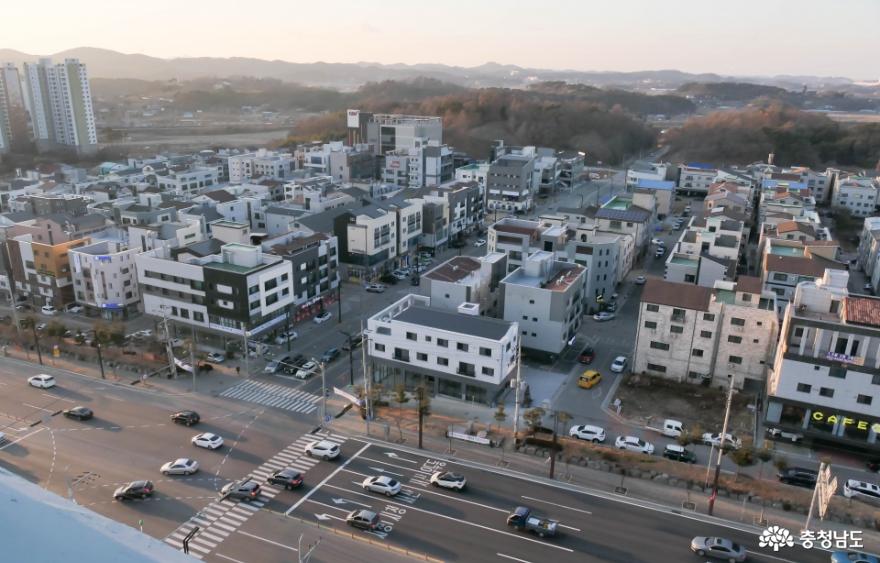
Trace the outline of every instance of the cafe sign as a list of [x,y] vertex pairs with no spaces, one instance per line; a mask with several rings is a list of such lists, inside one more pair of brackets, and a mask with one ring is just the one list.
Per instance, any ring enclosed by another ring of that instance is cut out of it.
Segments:
[[864,366],[864,357],[853,356],[849,356],[845,354],[830,352],[826,353],[826,359],[832,361],[860,366]]
[[819,422],[823,422],[834,425],[840,423],[845,427],[850,426],[856,426],[857,429],[866,431],[870,429],[875,433],[880,434],[880,423],[870,423],[864,420],[859,420],[844,416],[839,416],[834,414],[826,416],[825,412],[819,411],[814,411],[811,416],[814,421]]

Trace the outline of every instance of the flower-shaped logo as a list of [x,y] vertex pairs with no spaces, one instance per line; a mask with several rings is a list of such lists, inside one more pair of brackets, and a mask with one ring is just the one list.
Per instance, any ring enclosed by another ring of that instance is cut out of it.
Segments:
[[759,547],[771,547],[775,553],[780,550],[778,549],[785,546],[790,547],[794,546],[794,539],[788,529],[773,525],[763,530],[759,538]]

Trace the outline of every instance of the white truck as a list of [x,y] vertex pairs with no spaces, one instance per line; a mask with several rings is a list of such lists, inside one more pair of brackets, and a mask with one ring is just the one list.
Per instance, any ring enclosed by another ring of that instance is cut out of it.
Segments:
[[679,438],[685,431],[682,422],[674,419],[665,419],[660,427],[654,427],[648,426],[646,429],[658,432],[664,436],[672,438]]

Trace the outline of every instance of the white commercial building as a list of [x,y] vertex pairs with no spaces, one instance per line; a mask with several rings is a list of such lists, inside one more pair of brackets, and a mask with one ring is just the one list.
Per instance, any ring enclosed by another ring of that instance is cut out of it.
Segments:
[[880,285],[880,243],[880,217],[869,217],[865,219],[859,241],[858,254],[859,266],[865,274],[871,291],[876,294]]
[[135,257],[141,250],[136,247],[129,247],[124,241],[104,240],[89,245],[73,248],[68,251],[75,299],[77,303],[86,307],[87,313],[98,315],[108,320],[123,319],[136,312],[140,303]]
[[880,186],[876,178],[855,176],[844,177],[837,175],[832,187],[831,206],[835,208],[845,208],[855,217],[867,217],[875,214],[877,206],[877,193]]
[[677,183],[677,191],[691,195],[703,195],[708,193],[709,188],[715,181],[717,173],[717,169],[708,165],[697,163],[679,164]]
[[291,154],[261,149],[256,152],[230,156],[228,160],[229,178],[230,183],[243,183],[250,179],[263,178],[282,180],[289,178],[291,173],[294,169],[295,160]]
[[169,191],[176,194],[192,196],[199,192],[201,189],[215,185],[218,181],[218,172],[216,168],[210,167],[197,167],[189,169],[170,172],[166,175],[157,175],[156,180],[158,189]]

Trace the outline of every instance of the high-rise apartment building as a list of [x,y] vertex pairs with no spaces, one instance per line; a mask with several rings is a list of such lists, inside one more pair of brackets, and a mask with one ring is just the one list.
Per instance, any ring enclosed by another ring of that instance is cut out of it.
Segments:
[[27,110],[18,70],[14,64],[6,63],[0,69],[0,152],[27,148],[30,140],[28,129],[28,123]]

